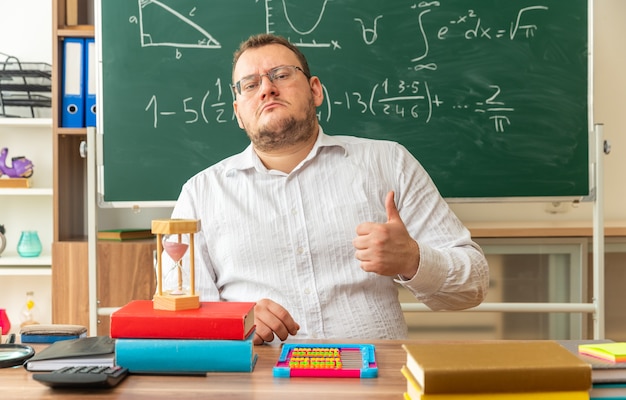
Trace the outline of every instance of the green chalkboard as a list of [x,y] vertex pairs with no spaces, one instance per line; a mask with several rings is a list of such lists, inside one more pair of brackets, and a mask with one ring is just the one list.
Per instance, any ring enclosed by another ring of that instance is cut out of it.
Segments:
[[586,0],[455,0],[426,1],[326,0],[107,0],[101,2],[96,38],[101,46],[99,100],[104,202],[175,201],[183,183],[195,173],[245,148],[249,139],[238,127],[232,109],[231,74],[232,52],[252,33],[271,32],[286,36],[307,54],[313,75],[319,76],[325,88],[325,100],[317,112],[325,132],[395,140],[406,146],[428,170],[444,197],[451,199],[493,199],[531,197],[575,197],[589,194],[589,91],[588,5]]

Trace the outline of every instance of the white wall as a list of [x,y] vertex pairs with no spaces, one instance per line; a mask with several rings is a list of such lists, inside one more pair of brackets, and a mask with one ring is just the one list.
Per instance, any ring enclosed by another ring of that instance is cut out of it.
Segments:
[[[6,54],[17,57],[24,62],[52,62],[52,2],[48,0],[0,0],[0,53]],[[0,55],[0,63],[4,59]]]
[[623,42],[626,35],[626,25],[624,21],[626,14],[626,1],[620,0],[596,0],[594,20],[595,25],[594,36],[595,55],[594,92],[594,103],[595,122],[604,123],[606,139],[610,141],[612,148],[611,154],[605,157],[605,184],[606,188],[605,213],[605,220],[626,220],[626,103],[624,99],[626,92],[626,47]]

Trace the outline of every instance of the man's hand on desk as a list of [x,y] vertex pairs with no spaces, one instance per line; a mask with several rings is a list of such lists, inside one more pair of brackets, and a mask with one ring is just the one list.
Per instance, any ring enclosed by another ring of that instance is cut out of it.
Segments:
[[255,337],[253,341],[255,345],[259,345],[265,342],[270,342],[274,339],[274,335],[278,336],[282,342],[290,335],[296,335],[300,327],[293,319],[289,312],[284,307],[269,299],[261,299],[256,304],[254,309],[256,329]]
[[353,245],[356,249],[355,256],[361,263],[361,267],[364,271],[386,276],[400,275],[405,279],[410,279],[416,274],[420,259],[419,247],[417,243],[409,234],[404,223],[401,218],[394,202],[394,192],[390,191],[386,196],[385,203],[387,214],[387,223],[366,222],[359,225],[356,230],[357,236],[353,241]]

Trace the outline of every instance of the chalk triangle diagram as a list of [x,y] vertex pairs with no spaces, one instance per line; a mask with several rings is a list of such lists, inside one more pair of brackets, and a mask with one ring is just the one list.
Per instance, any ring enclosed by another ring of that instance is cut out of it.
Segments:
[[221,48],[220,43],[210,34],[200,26],[179,12],[160,1],[154,0],[139,0],[139,14],[141,34],[141,41],[142,47],[155,46],[185,47],[188,48],[212,48],[216,49]]

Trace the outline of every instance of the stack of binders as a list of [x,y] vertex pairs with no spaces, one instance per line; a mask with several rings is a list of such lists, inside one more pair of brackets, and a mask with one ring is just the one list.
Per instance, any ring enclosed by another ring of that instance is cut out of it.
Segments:
[[97,77],[96,68],[97,64],[95,43],[93,38],[68,37],[64,39],[63,50],[62,102],[61,126],[65,128],[80,128],[96,126],[96,97]]
[[482,399],[509,400],[588,400],[591,383],[591,366],[554,341],[537,341],[504,341],[453,343],[438,342],[402,345],[407,354],[407,361],[401,372],[407,380],[406,400],[460,400],[465,399],[478,400]]
[[151,300],[134,300],[111,314],[110,335],[115,339],[115,359],[117,365],[128,368],[130,373],[157,374],[204,374],[208,372],[252,372],[258,355],[254,352],[253,340],[255,327],[254,322],[254,302],[201,302],[198,309],[172,311],[155,309]]

